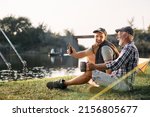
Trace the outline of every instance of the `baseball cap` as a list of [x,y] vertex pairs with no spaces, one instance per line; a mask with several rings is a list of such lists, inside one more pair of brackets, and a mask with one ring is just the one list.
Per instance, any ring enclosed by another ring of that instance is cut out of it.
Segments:
[[99,28],[95,30],[94,29],[93,33],[101,32],[105,34],[106,36],[107,34],[107,33],[105,29],[103,28]]
[[133,36],[134,32],[132,28],[129,26],[125,27],[123,27],[119,29],[114,30],[116,31],[117,34],[120,30],[120,32],[126,32],[131,35]]

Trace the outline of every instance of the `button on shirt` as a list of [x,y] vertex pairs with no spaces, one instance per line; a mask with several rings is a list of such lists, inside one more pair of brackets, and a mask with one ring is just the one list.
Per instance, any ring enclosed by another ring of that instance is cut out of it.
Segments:
[[[112,61],[106,63],[106,66],[107,68],[112,70],[111,76],[114,77],[119,77],[117,78],[121,77],[136,67],[138,63],[139,59],[139,54],[137,49],[135,45],[134,46],[134,42],[133,42],[126,44],[121,51],[120,55],[119,56],[116,60]],[[135,73],[132,74],[126,79],[127,83],[132,85],[133,82],[135,77]]]

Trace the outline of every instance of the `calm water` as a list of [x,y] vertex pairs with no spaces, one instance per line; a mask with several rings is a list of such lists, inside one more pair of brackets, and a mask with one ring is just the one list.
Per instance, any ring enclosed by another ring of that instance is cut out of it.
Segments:
[[[27,63],[27,67],[29,71],[32,70],[33,67],[43,67],[45,72],[45,77],[50,77],[66,76],[79,75],[83,72],[80,72],[79,65],[80,61],[87,61],[84,59],[79,59],[79,60],[69,56],[60,56],[50,57],[46,54],[32,54],[30,55],[21,55],[24,61],[25,60]],[[21,62],[18,57],[14,54],[15,55],[5,55],[6,60],[11,63],[12,69],[15,70],[19,71],[22,70],[23,66]],[[0,70],[7,70],[7,67],[1,58],[0,60]],[[8,78],[7,76],[6,79]]]
[[[45,69],[54,68],[65,68],[72,67],[70,68],[78,67],[78,60],[69,56],[60,56],[50,57],[46,54],[33,54],[29,55],[21,55],[21,56],[27,63],[27,67],[29,68],[38,67],[42,67],[42,65]],[[22,64],[19,59],[16,55],[5,55],[6,60],[11,63],[12,67],[12,69],[17,70],[22,69]],[[0,70],[8,69],[7,68],[5,64],[2,60],[1,58],[0,60]]]
[[[21,55],[21,56],[27,63],[27,67],[29,68],[38,67],[42,67],[42,65],[45,69],[58,68],[63,68],[67,69],[68,68],[77,68],[79,64],[80,61],[83,61],[81,60],[79,60],[69,56],[58,56],[50,57],[46,54],[29,54],[31,55],[27,54],[29,55]],[[8,62],[10,62],[12,66],[12,69],[17,70],[19,70],[23,68],[22,64],[19,59],[15,54],[11,54],[9,55],[4,55],[4,56]],[[5,64],[1,58],[0,59],[0,70],[6,70],[7,68]],[[146,54],[144,54],[139,57],[145,58],[146,57],[150,57],[148,53]]]

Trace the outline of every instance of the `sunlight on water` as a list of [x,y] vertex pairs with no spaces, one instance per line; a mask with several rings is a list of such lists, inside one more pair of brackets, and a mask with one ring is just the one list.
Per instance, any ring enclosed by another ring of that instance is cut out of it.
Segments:
[[50,72],[48,76],[45,76],[51,78],[57,77],[68,76],[76,76],[81,74],[83,73],[81,73],[79,68],[66,68],[68,69],[60,68],[62,69],[57,69],[53,70],[55,69],[50,69]]
[[[77,76],[82,74],[82,72],[81,72],[79,67],[77,68],[73,68],[69,67],[71,68],[65,68],[67,69],[62,68],[58,69],[51,68],[48,76],[45,76],[51,78],[56,77],[69,76]],[[80,62],[84,62],[82,61],[87,62],[86,58],[81,58],[83,59],[79,59],[78,66],[80,66]]]

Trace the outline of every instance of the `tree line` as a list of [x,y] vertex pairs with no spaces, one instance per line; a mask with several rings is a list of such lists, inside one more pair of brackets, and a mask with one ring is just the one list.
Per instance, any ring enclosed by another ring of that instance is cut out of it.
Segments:
[[[23,52],[31,51],[38,52],[47,52],[50,48],[57,47],[62,48],[66,48],[66,43],[64,39],[66,37],[69,35],[73,35],[73,33],[67,30],[65,30],[65,36],[62,36],[58,33],[52,33],[51,30],[47,30],[47,26],[43,24],[40,24],[36,27],[34,27],[28,18],[24,17],[20,17],[16,18],[13,16],[9,16],[7,17],[2,18],[4,19],[0,19],[0,28],[4,31],[11,41],[14,44],[18,51]],[[9,47],[9,45],[4,37],[0,31],[0,47],[1,51],[6,51]]]

